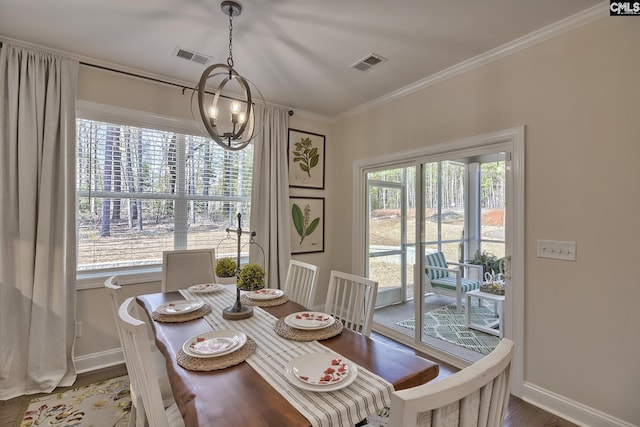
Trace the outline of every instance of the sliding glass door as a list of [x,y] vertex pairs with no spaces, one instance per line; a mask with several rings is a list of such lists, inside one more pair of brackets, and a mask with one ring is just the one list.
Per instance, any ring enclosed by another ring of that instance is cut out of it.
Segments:
[[[379,283],[374,322],[393,331],[413,338],[414,343],[432,347],[465,360],[472,360],[491,350],[498,340],[466,327],[463,312],[458,312],[456,299],[427,288],[424,260],[429,253],[442,252],[449,263],[474,263],[482,256],[501,258],[505,256],[506,175],[508,155],[500,143],[490,146],[417,158],[401,166],[380,167],[366,171],[366,236],[365,274]],[[462,271],[466,279],[483,281],[481,268]]]

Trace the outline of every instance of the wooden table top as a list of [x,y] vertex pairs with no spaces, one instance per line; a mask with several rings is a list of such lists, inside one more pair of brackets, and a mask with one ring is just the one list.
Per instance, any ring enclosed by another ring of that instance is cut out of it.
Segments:
[[[213,330],[205,319],[201,319],[180,323],[150,322],[155,334],[157,346],[165,357],[168,374],[175,400],[184,418],[186,427],[229,426],[310,426],[310,422],[304,417],[281,395],[272,388],[267,381],[254,371],[249,364],[243,363],[221,370],[206,372],[189,371],[179,366],[175,356],[187,338]],[[361,335],[345,328],[340,335],[320,342],[322,344],[390,382],[396,391],[423,384],[437,377],[440,368],[436,363]],[[143,295],[137,298],[139,304],[143,306],[149,317],[156,307],[167,302],[184,299],[178,291]],[[306,309],[299,304],[289,301],[281,306],[261,308],[277,318]]]

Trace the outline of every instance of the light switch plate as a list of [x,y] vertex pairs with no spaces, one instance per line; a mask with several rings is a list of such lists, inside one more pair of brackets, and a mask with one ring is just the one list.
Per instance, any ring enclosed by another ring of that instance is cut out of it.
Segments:
[[562,260],[571,261],[576,261],[576,242],[546,240],[545,240],[537,240],[537,255],[538,257]]

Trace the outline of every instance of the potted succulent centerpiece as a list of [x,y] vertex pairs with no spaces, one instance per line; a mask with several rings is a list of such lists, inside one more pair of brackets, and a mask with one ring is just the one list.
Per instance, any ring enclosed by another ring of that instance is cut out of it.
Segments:
[[217,259],[215,271],[216,281],[222,284],[235,284],[237,281],[237,263],[231,258],[226,257],[218,260]]
[[250,291],[257,290],[264,288],[265,284],[265,278],[266,274],[264,269],[261,265],[257,264],[250,263],[243,267],[240,272],[238,276],[237,286],[242,290],[246,291]]

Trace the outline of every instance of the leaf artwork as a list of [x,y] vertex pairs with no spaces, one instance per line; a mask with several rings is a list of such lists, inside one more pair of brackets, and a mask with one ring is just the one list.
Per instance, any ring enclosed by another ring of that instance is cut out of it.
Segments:
[[305,238],[310,235],[315,231],[318,226],[320,222],[320,217],[315,218],[310,223],[310,207],[307,203],[304,208],[304,214],[298,205],[294,203],[292,209],[292,217],[293,221],[296,231],[301,238],[299,243],[301,246]]
[[298,164],[301,170],[307,173],[308,177],[311,177],[310,170],[318,164],[320,156],[318,152],[318,148],[312,146],[311,138],[307,137],[305,138],[301,138],[300,141],[295,143],[295,149],[293,152],[294,157],[293,162]]

